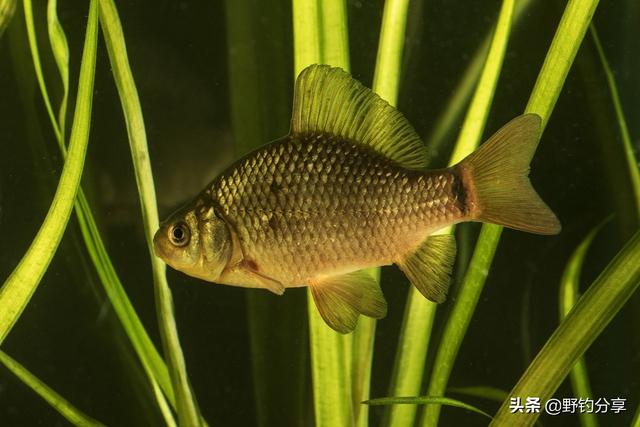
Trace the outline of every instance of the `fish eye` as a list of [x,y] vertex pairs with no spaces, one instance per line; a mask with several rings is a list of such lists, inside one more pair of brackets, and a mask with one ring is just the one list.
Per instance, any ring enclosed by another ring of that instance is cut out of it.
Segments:
[[186,224],[181,222],[177,224],[170,228],[168,235],[170,240],[172,244],[179,247],[184,246],[189,243],[190,235],[189,229]]

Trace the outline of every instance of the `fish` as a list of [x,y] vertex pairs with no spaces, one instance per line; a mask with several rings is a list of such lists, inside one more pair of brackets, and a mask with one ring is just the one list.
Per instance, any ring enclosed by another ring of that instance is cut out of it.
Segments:
[[404,115],[340,68],[314,64],[304,69],[296,79],[290,133],[260,147],[236,161],[210,183],[201,193],[162,222],[154,237],[154,252],[173,268],[194,277],[219,284],[266,289],[281,296],[287,288],[308,286],[318,311],[328,326],[344,335],[355,329],[359,315],[380,319],[386,315],[387,304],[378,282],[363,269],[395,264],[424,297],[439,304],[445,301],[456,254],[455,236],[437,231],[465,221],[486,222],[540,235],[556,235],[562,228],[556,216],[537,194],[528,177],[530,164],[541,133],[541,118],[534,114],[522,114],[506,124],[470,155],[454,166],[427,170],[428,150]]

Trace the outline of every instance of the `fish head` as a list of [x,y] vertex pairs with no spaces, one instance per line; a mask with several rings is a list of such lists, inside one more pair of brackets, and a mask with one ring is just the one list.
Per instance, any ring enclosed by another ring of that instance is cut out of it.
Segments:
[[221,217],[217,215],[214,207],[201,202],[196,202],[195,207],[191,204],[175,212],[166,220],[161,225],[154,237],[154,249],[157,256],[161,258],[170,266],[191,276],[213,282],[218,279],[231,258],[231,238],[228,226]]

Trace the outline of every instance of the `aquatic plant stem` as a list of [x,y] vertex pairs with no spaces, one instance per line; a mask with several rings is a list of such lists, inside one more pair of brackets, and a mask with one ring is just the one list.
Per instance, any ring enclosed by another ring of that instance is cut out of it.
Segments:
[[[35,68],[41,70],[41,64],[34,22],[32,0],[23,0],[23,7],[26,26],[30,49]],[[43,99],[47,113],[52,123],[55,136],[58,141],[63,141],[64,139],[59,125],[54,113],[49,97],[43,97]],[[36,73],[36,76],[41,93],[46,93],[46,84],[42,73]],[[52,42],[60,40],[57,38],[52,40]],[[58,62],[59,55],[55,57]]]
[[[407,406],[424,405],[430,406],[433,405],[442,405],[465,409],[472,412],[485,416],[487,418],[492,419],[491,415],[473,406],[459,400],[446,397],[436,397],[425,396],[421,397],[387,397],[374,399],[364,402],[365,403],[372,406],[384,405],[388,406],[409,405]],[[407,424],[398,423],[393,426],[407,426]]]
[[[57,11],[57,0],[49,0],[47,7],[47,15],[49,39],[52,53],[53,53],[63,86],[63,93],[62,98],[58,112],[58,122],[59,136],[58,141],[62,148],[64,145],[66,131],[65,129],[69,87],[69,51],[66,36],[58,18]],[[50,104],[47,100],[44,104]]]
[[[292,56],[284,44],[290,45],[291,17],[290,5],[274,8],[271,4],[258,0],[225,0],[225,13],[229,94],[234,154],[237,158],[286,133],[289,129],[293,75]],[[306,293],[296,290],[279,297],[254,289],[244,290],[251,357],[251,373],[255,397],[254,402],[258,427],[282,426],[304,426],[308,421],[310,387],[309,345],[307,321]]]
[[[487,270],[481,267],[491,260],[494,256],[501,228],[496,225],[482,229],[470,263],[458,295],[446,324],[442,339],[438,347],[427,391],[427,396],[443,396],[460,347],[477,304],[487,276]],[[449,165],[456,164],[476,149],[482,136],[502,67],[511,29],[514,6],[514,0],[505,0],[502,4],[489,50],[484,66],[462,128],[450,159]],[[422,426],[437,426],[440,410],[439,405],[429,405],[424,411]]]
[[319,29],[321,24],[319,22],[320,18],[317,0],[292,0],[293,23],[294,43],[294,79],[307,66],[312,64],[322,62]]
[[[621,102],[614,74],[610,66],[599,38],[595,25],[591,22],[590,31],[593,40],[606,77],[619,127],[627,163],[627,168],[632,189],[634,196],[634,205],[636,217],[640,220],[640,170],[631,139]],[[640,406],[638,406],[631,424],[634,427],[640,427]]]
[[616,83],[614,75],[609,65],[597,32],[595,27],[592,23],[589,28],[593,40],[607,80],[612,102],[619,127],[627,163],[629,178],[632,188],[636,217],[640,219],[640,169],[638,165],[626,120]]
[[[389,394],[393,396],[414,396],[420,393],[425,360],[435,311],[435,304],[425,299],[415,288],[409,286],[404,319],[396,353]],[[409,0],[387,0],[384,5],[372,90],[392,105],[396,106],[399,90],[401,68],[409,4]],[[415,417],[416,405],[391,405],[386,409],[384,425],[411,425]]]
[[[95,267],[106,294],[110,301],[150,381],[160,408],[165,416],[165,420],[169,425],[174,421],[170,411],[163,410],[167,405],[166,398],[175,408],[175,399],[167,368],[143,326],[122,285],[107,252],[84,192],[80,184],[74,206],[83,238],[90,257]],[[65,34],[57,16],[57,0],[50,0],[47,9],[47,17],[51,47],[62,83],[63,89],[62,99],[58,113],[58,122],[50,115],[52,128],[61,130],[56,134],[58,145],[64,158],[68,157],[64,139],[65,131],[66,105],[69,88],[69,52]],[[43,83],[39,86],[45,105],[52,105],[50,99],[39,59],[39,53],[31,53],[34,69],[38,81]],[[35,24],[32,13],[25,22],[28,33],[35,35]],[[155,393],[158,383],[166,395]],[[30,44],[31,49],[38,47],[35,41]]]
[[[334,427],[352,426],[354,423],[351,394],[351,379],[349,373],[351,369],[351,354],[353,342],[351,338],[342,336],[328,327],[318,313],[310,292],[307,293],[310,342],[311,366],[315,423],[317,427]],[[323,28],[321,11],[318,0],[293,0],[294,64],[294,74],[295,78],[308,65],[323,62]],[[335,38],[325,37],[324,43],[335,41]],[[336,58],[344,58],[346,54],[331,54]],[[342,48],[347,49],[345,44]]]
[[0,290],[0,346],[24,310],[51,261],[59,244],[69,219],[81,178],[89,136],[97,42],[97,6],[93,0],[91,4],[81,64],[77,99],[68,153],[52,203],[41,227],[26,253]]
[[[640,285],[640,232],[638,230],[583,295],[552,335],[510,393],[510,397],[537,396],[543,402],[550,398],[568,374],[576,361],[586,350]],[[496,413],[492,426],[533,426],[539,414],[535,413],[511,413],[508,398]]]
[[[578,298],[579,294],[580,275],[587,252],[590,247],[593,240],[604,223],[602,223],[589,232],[572,254],[565,268],[560,282],[559,293],[559,314],[560,321],[564,320],[575,304]],[[580,356],[576,361],[570,373],[570,377],[573,390],[573,395],[582,398],[593,398],[589,381],[585,358]],[[599,425],[595,414],[581,411],[579,415],[582,427],[596,427]]]
[[348,33],[347,4],[346,0],[318,0],[318,13],[321,24],[320,29],[320,48],[322,63],[340,67],[346,71],[350,71],[350,63],[348,37]]
[[175,391],[179,424],[183,426],[195,426],[201,424],[201,419],[195,398],[192,393],[186,370],[186,366],[179,340],[174,314],[172,294],[166,279],[165,265],[153,252],[153,237],[159,226],[155,191],[147,145],[145,128],[139,98],[127,57],[126,46],[119,17],[113,0],[100,0],[100,20],[113,72],[114,79],[118,90],[125,118],[142,212],[142,216],[152,269],[156,301],[156,307],[165,356],[168,362],[169,371]]
[[[580,336],[564,337],[571,331],[567,325],[574,325],[574,319],[581,319],[584,314],[595,315],[593,307],[584,302],[590,291],[600,299],[599,286],[597,292],[589,290],[562,323],[510,393],[510,397],[525,396],[538,396],[543,401],[552,394],[568,372],[573,362],[565,369],[564,363],[573,357],[578,358],[599,332],[598,328],[605,327],[599,323],[605,320],[602,316],[613,316],[613,314],[598,313],[599,319],[584,319],[595,328],[587,327],[587,323],[578,325],[577,334],[584,333],[590,336]],[[526,108],[526,112],[532,112],[541,116],[544,128],[549,118],[571,66],[598,4],[598,0],[570,0],[565,9]],[[492,425],[534,425],[537,415],[510,414],[508,398],[499,410]],[[619,308],[620,300],[613,301],[614,293],[609,300],[602,300],[604,312],[607,304],[611,310]],[[618,290],[616,298],[623,298],[632,277],[627,277]],[[556,339],[560,337],[570,339],[564,347],[558,347]],[[551,357],[556,357],[556,362],[548,366]],[[600,286],[611,285],[607,280]],[[548,370],[539,372],[541,366]],[[609,265],[614,265],[618,257]],[[488,269],[488,262],[484,267]]]
[[406,30],[406,25],[408,13],[409,0],[386,0],[384,7],[380,32],[372,90],[392,105],[396,106],[399,89],[401,68]]
[[17,0],[0,0],[0,38],[1,38],[5,30],[9,25],[14,16],[16,8]]
[[40,396],[73,425],[80,427],[100,427],[104,425],[88,416],[74,406],[56,392],[41,381],[30,372],[26,368],[2,351],[0,351],[0,362],[10,371],[24,383]]
[[[446,140],[447,135],[451,132],[454,127],[456,122],[463,112],[476,87],[480,75],[484,67],[486,58],[496,29],[494,25],[489,31],[477,49],[454,90],[452,91],[453,95],[449,99],[436,120],[434,121],[435,125],[425,140],[429,148],[436,155],[440,149],[442,145]],[[512,28],[515,28],[520,20],[525,14],[533,0],[519,0],[515,2],[512,21]]]
[[[350,68],[346,0],[318,0],[320,62],[326,64],[339,67],[348,72]],[[362,399],[355,393],[361,393],[364,388],[368,388],[368,384],[363,384],[367,378],[362,365],[366,365],[367,356],[370,360],[371,354],[361,354],[364,345],[372,341],[370,326],[372,322],[363,321],[364,316],[360,316],[354,332],[350,334],[340,335],[342,342],[342,357],[344,362],[345,390],[343,390],[343,398],[348,398],[352,403],[349,413],[349,423],[355,424],[359,417],[361,409],[365,409],[359,403]],[[324,321],[320,320],[323,325],[322,329],[332,335],[336,333],[325,326]],[[367,422],[366,418],[360,417],[361,421]]]

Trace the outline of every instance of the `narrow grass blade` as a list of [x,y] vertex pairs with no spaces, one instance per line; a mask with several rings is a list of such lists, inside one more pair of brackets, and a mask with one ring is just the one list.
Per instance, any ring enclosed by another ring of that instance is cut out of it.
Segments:
[[[448,101],[442,112],[434,122],[435,124],[431,132],[425,140],[431,151],[435,154],[439,151],[447,136],[453,129],[457,120],[461,116],[473,93],[477,82],[483,69],[496,28],[492,27],[489,31],[477,49],[459,81],[456,87],[452,92],[453,94]],[[515,2],[512,21],[514,29],[520,20],[525,14],[533,0],[519,0]]]
[[[351,379],[350,375],[351,365],[352,339],[344,337],[329,328],[319,315],[309,291],[307,301],[309,322],[311,365],[315,422],[317,427],[333,427],[352,426],[354,422],[351,400]],[[308,65],[322,62],[325,56],[322,46],[323,41],[337,43],[330,48],[347,49],[346,45],[339,47],[340,39],[325,36],[323,30],[321,5],[318,0],[293,0],[294,60],[294,73],[296,77]],[[332,58],[343,59],[349,54],[339,53],[332,53]],[[333,64],[347,66],[349,64]]]
[[322,59],[321,53],[320,36],[320,18],[317,0],[292,0],[294,44],[294,78],[307,66],[316,63],[320,63]]
[[8,26],[13,18],[16,8],[17,0],[0,0],[0,38],[1,38],[5,30]]
[[[373,405],[371,406],[382,405],[435,405],[439,406],[443,405],[465,409],[484,416],[490,419],[492,419],[491,415],[467,403],[455,399],[444,397],[438,397],[425,396],[421,397],[389,397],[373,399],[363,402],[363,404]],[[395,424],[398,425],[406,425],[404,424]]]
[[543,120],[542,128],[545,128],[565,81],[568,72],[571,67],[599,1],[595,0],[570,0],[565,9],[544,62],[524,112],[538,114]]
[[[547,122],[552,109],[558,96],[581,41],[598,1],[585,1],[575,0],[569,2],[542,68],[526,109],[527,112],[535,112],[543,118],[543,124]],[[482,229],[470,267],[462,288],[481,289],[485,280],[498,243],[501,232],[501,227],[490,225],[484,225]],[[435,367],[432,382],[435,388],[429,387],[429,394],[440,388],[437,383],[443,381],[436,379],[437,372]],[[463,154],[456,149],[453,158],[458,160]],[[427,409],[427,416],[424,421],[429,421],[428,414],[438,412]],[[438,418],[431,418],[431,423],[425,425],[435,425]],[[448,343],[446,332],[442,343]],[[445,357],[447,363],[451,363],[452,359]],[[452,312],[452,318],[456,315]]]
[[[494,256],[501,228],[496,226],[483,226],[481,231],[458,297],[446,325],[436,356],[433,369],[428,388],[428,393],[435,393],[435,395],[442,395],[445,389],[461,344],[476,306],[488,274],[488,270],[482,268],[482,265],[488,265]],[[437,426],[439,417],[439,407],[426,408],[422,421],[422,426]]]
[[192,393],[187,375],[185,362],[180,345],[173,309],[172,295],[166,279],[164,263],[153,254],[153,236],[159,225],[153,179],[147,146],[146,135],[141,108],[135,84],[128,61],[125,42],[119,17],[113,0],[100,0],[100,20],[115,80],[125,117],[140,200],[145,233],[152,267],[156,299],[156,306],[165,356],[168,361],[169,371],[175,392],[179,425],[200,425],[201,419],[195,398]]
[[57,121],[48,95],[47,88],[42,71],[41,63],[38,46],[37,45],[37,38],[33,14],[32,0],[24,0],[23,5],[25,20],[29,42],[34,65],[37,71],[36,76],[44,101],[47,113],[53,126],[54,133],[58,141],[64,141],[62,133]]
[[[405,307],[402,326],[396,352],[389,393],[394,396],[398,396],[414,394],[419,394],[422,385],[426,359],[437,305],[429,301],[412,286],[410,286]],[[392,426],[409,426],[414,424],[417,408],[412,406],[394,407],[388,408],[383,425]]]
[[409,0],[387,0],[384,7],[380,31],[380,35],[376,61],[376,65],[373,82],[373,90],[389,103],[395,106],[397,102],[400,81],[399,80],[401,68],[406,29],[407,18],[408,14]]
[[60,132],[59,142],[64,146],[65,134],[65,128],[67,108],[67,103],[69,88],[69,50],[66,36],[57,16],[57,0],[49,0],[47,8],[48,33],[52,51],[58,68],[63,86],[63,95],[58,114],[58,128]]
[[613,104],[621,135],[628,167],[629,180],[632,186],[633,192],[636,217],[640,219],[640,171],[634,150],[621,102],[614,75],[609,65],[597,32],[595,27],[592,23],[590,26],[590,33],[594,42],[600,60],[605,73]]
[[[171,405],[175,407],[174,394],[166,366],[144,328],[122,285],[106,250],[84,192],[80,186],[75,203],[75,210],[86,246],[108,297],[147,374],[154,390],[157,382],[167,396]],[[52,126],[61,130],[57,142],[64,158],[68,155],[64,140],[66,109],[69,87],[69,52],[64,31],[57,17],[57,1],[50,0],[47,13],[51,46],[63,86],[63,96],[58,113],[58,123],[52,120]],[[43,74],[38,53],[33,54],[35,72],[39,82],[44,82]],[[46,85],[40,87],[45,104],[52,105]],[[167,404],[164,395],[156,394],[161,411]],[[173,421],[170,413],[163,411],[168,425]],[[29,27],[35,27],[31,14],[26,20]],[[30,43],[32,48],[37,47],[37,43]]]
[[[364,388],[368,388],[368,384],[363,384],[367,379],[367,375],[364,371],[368,356],[370,361],[371,354],[362,354],[363,346],[372,341],[371,330],[371,320],[360,315],[357,326],[353,333],[345,335],[339,335],[338,339],[342,340],[342,355],[344,366],[344,374],[342,398],[351,400],[352,404],[348,411],[349,423],[355,423],[359,419],[367,423],[366,417],[360,417],[360,408],[358,396],[354,393],[361,393]],[[321,63],[339,67],[348,72],[350,71],[350,65],[348,35],[347,10],[346,0],[318,0],[319,36]],[[337,334],[325,325],[323,320],[318,332],[322,334],[326,332],[329,336]],[[370,273],[376,277],[375,272]]]
[[480,142],[493,99],[503,62],[511,30],[514,5],[514,1],[506,0],[503,1],[487,58],[464,122],[463,127],[459,135],[449,162],[450,165],[456,164],[476,149]]
[[54,198],[43,224],[31,244],[25,255],[0,290],[0,345],[25,308],[44,274],[59,244],[69,219],[82,174],[89,135],[97,43],[97,6],[92,1],[81,63],[78,92],[68,155],[64,165]]
[[[603,223],[591,230],[572,254],[565,268],[560,284],[559,301],[560,321],[564,320],[575,304],[578,298],[579,292],[580,275],[584,262],[585,257],[590,247],[593,240],[604,223]],[[588,373],[584,357],[579,357],[571,370],[570,377],[574,395],[583,398],[592,398],[593,396],[589,382]],[[594,427],[598,426],[598,421],[594,413],[582,412],[579,415],[582,426],[587,427]]]
[[[227,0],[225,4],[230,106],[235,156],[239,157],[267,142],[286,134],[289,127],[293,72],[289,53],[282,50],[283,40],[289,40],[291,12],[287,6],[276,8],[260,0]],[[245,295],[257,423],[258,427],[283,426],[304,426],[307,422],[309,409],[309,368],[306,293],[288,292],[281,297],[253,289],[247,289]]]
[[322,62],[331,65],[340,67],[347,71],[350,71],[350,62],[349,53],[347,15],[347,4],[346,0],[318,0],[320,26],[320,47]]
[[[363,427],[368,425],[368,408],[360,405],[360,401],[367,398],[369,394],[376,320],[361,315],[353,333],[342,337],[344,349],[343,355],[346,365],[345,369],[350,385],[350,392],[352,403],[352,417],[354,425]],[[347,5],[345,0],[319,0],[321,24],[320,39],[322,62],[350,71],[350,65],[348,35]],[[371,269],[367,272],[379,282],[380,276],[379,269]]]
[[79,427],[96,427],[103,426],[103,424],[86,415],[32,374],[23,366],[5,353],[0,350],[0,362],[26,385],[39,395],[57,411],[72,424]]
[[[492,259],[496,248],[492,240],[485,240],[488,235],[497,235],[494,231],[500,227],[495,227],[482,229],[468,269],[448,320],[436,354],[435,360],[427,391],[428,396],[443,396],[460,347],[484,286],[487,270],[478,267],[478,263],[483,265]],[[479,144],[490,109],[502,66],[510,34],[514,7],[514,0],[504,0],[502,5],[489,51],[479,81],[449,163],[451,165],[456,164],[474,150]],[[422,421],[422,426],[437,426],[441,406],[426,407]]]
[[[640,231],[637,231],[630,240],[609,264],[569,313],[552,335],[510,393],[509,397],[538,396],[543,403],[550,398],[568,374],[577,359],[583,354],[630,297],[640,284]],[[512,414],[509,408],[509,401],[506,400],[496,414],[492,426],[529,426],[534,424],[539,414]]]
[[[91,259],[95,267],[106,294],[132,345],[141,362],[142,366],[150,381],[161,410],[166,406],[165,396],[171,406],[176,407],[175,395],[166,364],[158,352],[131,303],[110,259],[107,252],[84,193],[80,190],[77,196],[75,209],[81,231]],[[162,411],[168,424],[173,421],[173,416],[167,417],[167,411]],[[155,393],[156,383],[165,394]]]
[[640,406],[637,408],[632,421],[630,425],[632,427],[640,427]]
[[[393,396],[419,395],[424,366],[436,305],[425,299],[414,287],[409,286],[403,324],[397,348],[389,393]],[[387,0],[384,7],[372,89],[392,105],[396,105],[399,91],[401,68],[409,7],[409,0]],[[412,425],[417,408],[413,405],[393,405],[386,409],[383,424],[388,425]]]
[[487,386],[471,386],[467,387],[460,387],[450,388],[447,390],[451,393],[457,393],[475,397],[477,397],[502,403],[508,396],[508,392],[504,390],[498,388]]

